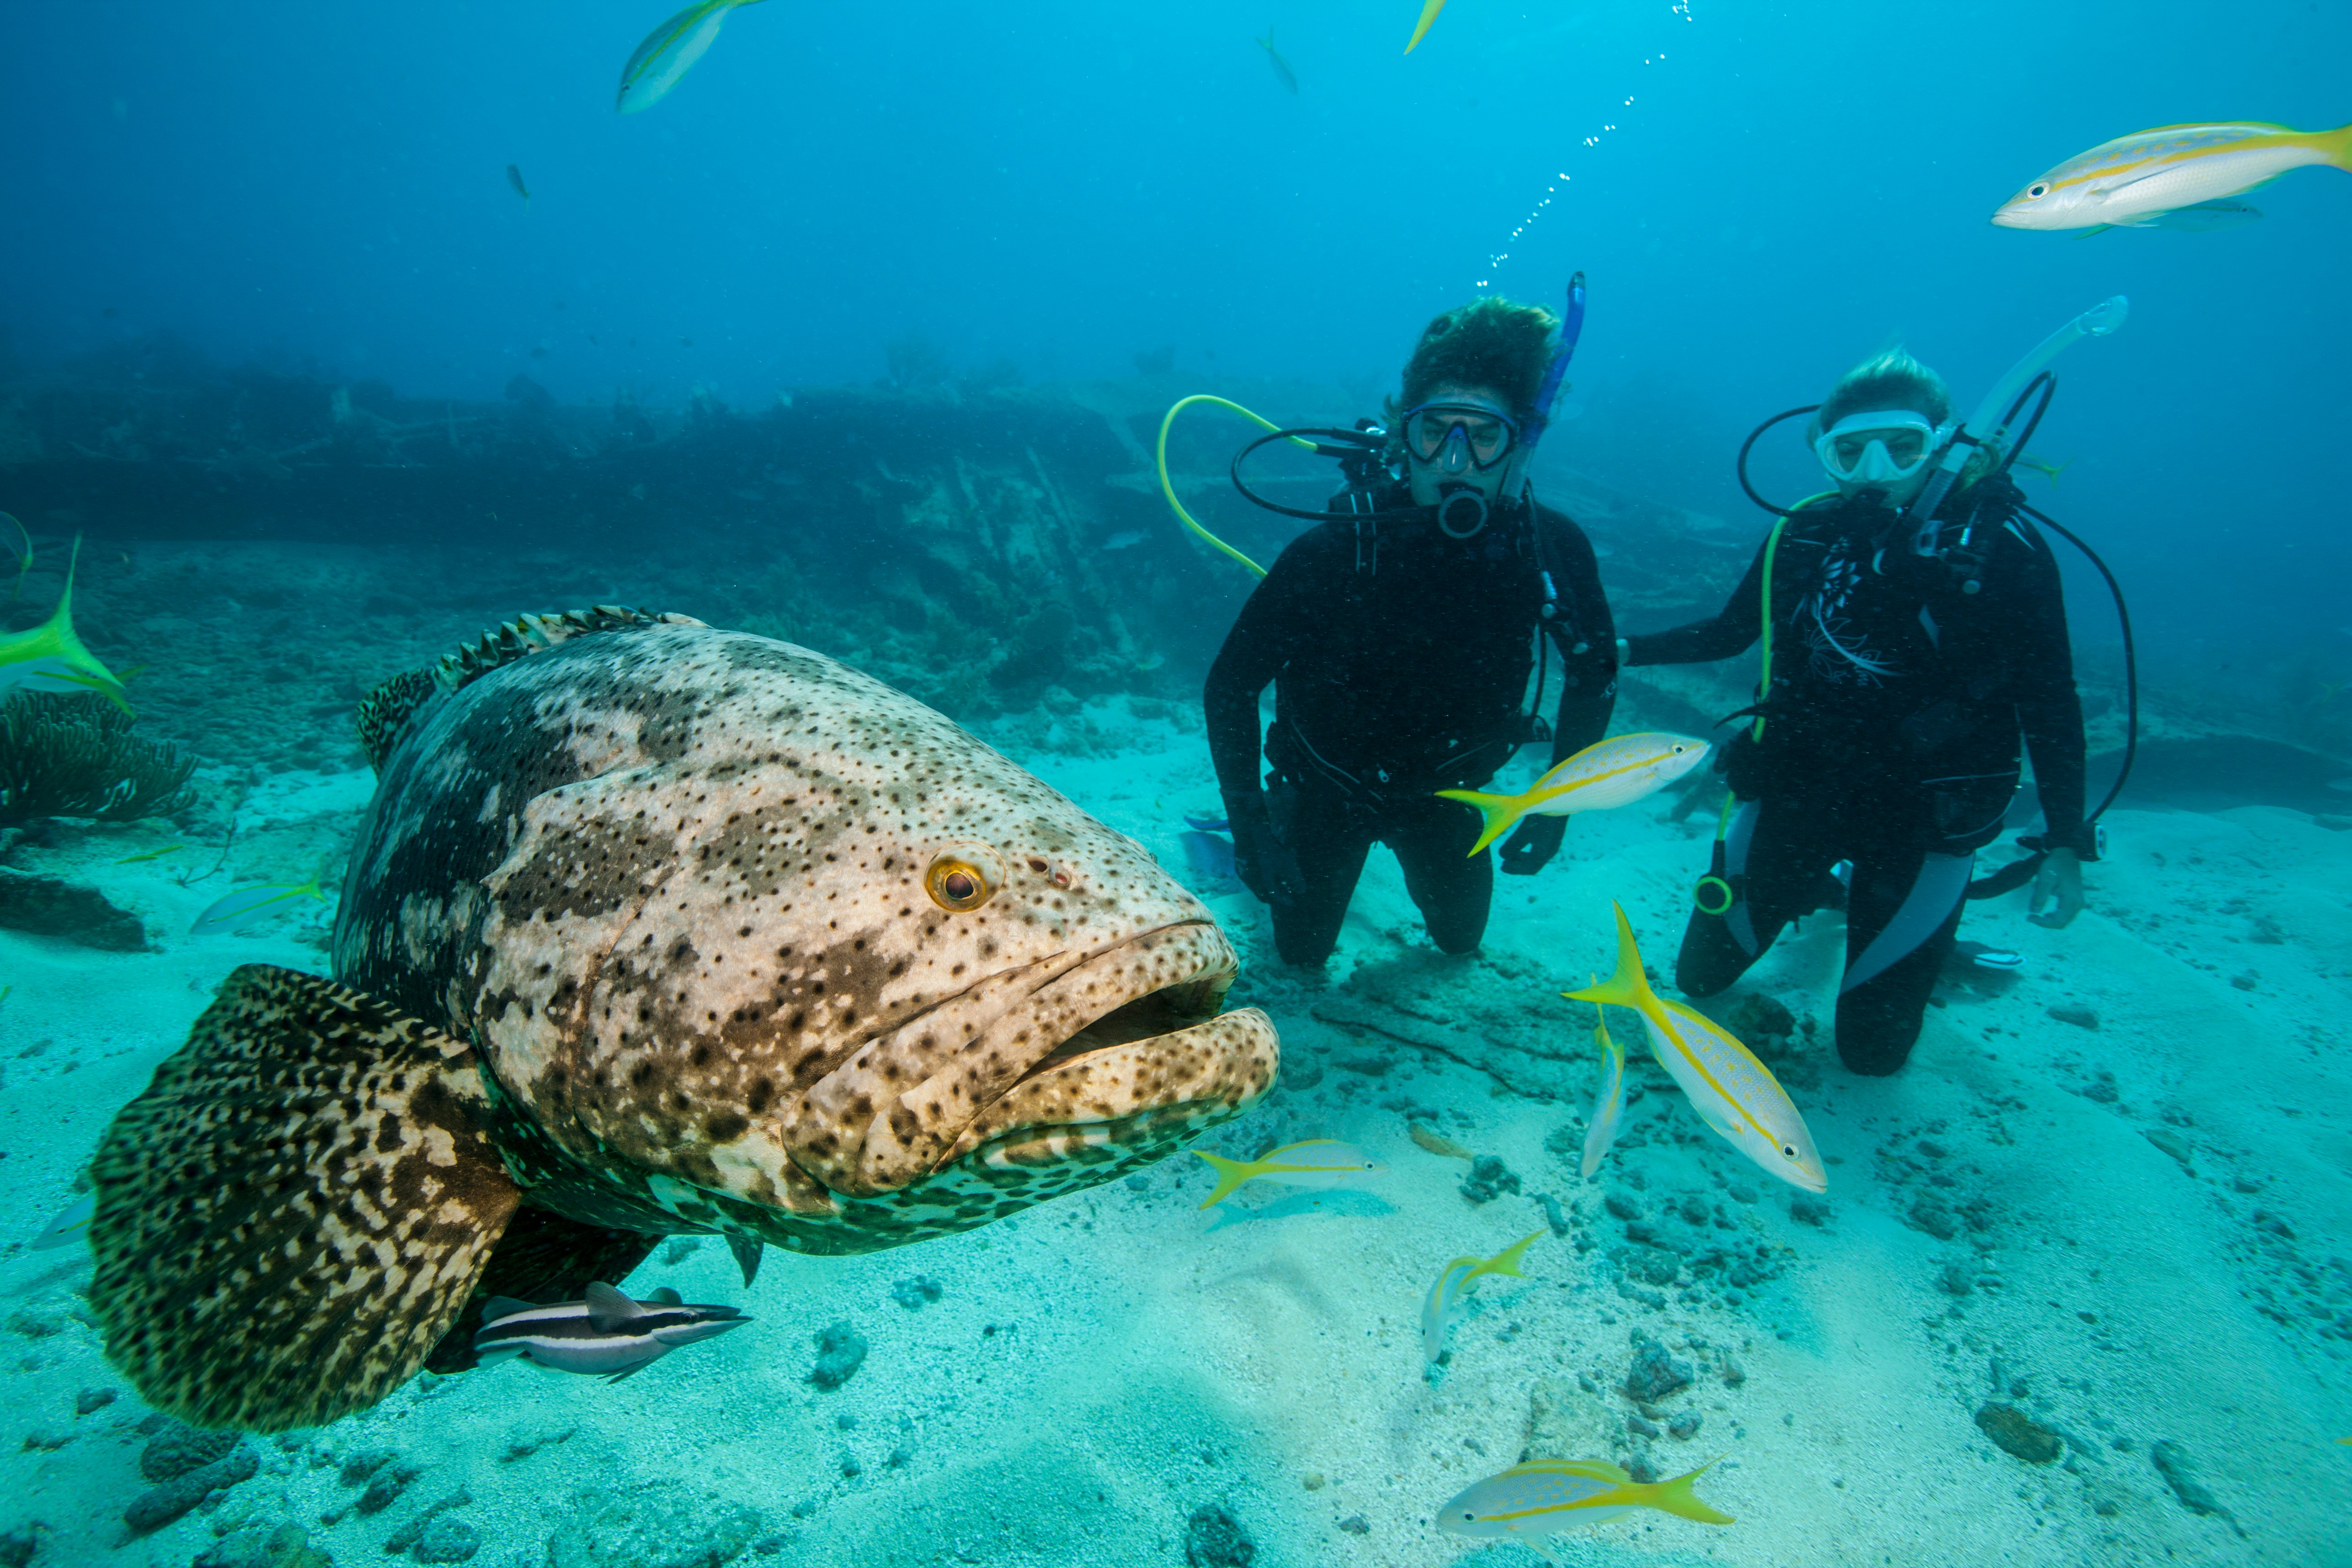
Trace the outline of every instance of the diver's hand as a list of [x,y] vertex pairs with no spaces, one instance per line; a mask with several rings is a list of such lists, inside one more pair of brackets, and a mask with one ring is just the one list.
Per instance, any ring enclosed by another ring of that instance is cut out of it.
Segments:
[[1568,818],[1559,816],[1536,815],[1526,816],[1500,848],[1501,868],[1507,874],[1528,876],[1537,873],[1555,857],[1562,844]]
[[[2080,861],[2074,849],[2060,848],[2051,850],[2033,880],[2028,917],[2035,924],[2057,930],[2067,926],[2085,906]],[[2054,900],[2052,908],[2043,911],[2044,900]]]
[[1279,840],[1263,809],[1253,815],[1233,812],[1229,807],[1229,826],[1234,844],[1236,874],[1254,895],[1270,906],[1287,906],[1297,899],[1302,880],[1296,857]]

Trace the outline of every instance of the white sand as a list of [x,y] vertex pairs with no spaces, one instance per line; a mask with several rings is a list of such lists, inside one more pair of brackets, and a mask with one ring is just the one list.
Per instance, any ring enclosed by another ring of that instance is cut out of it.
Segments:
[[[1832,1169],[1828,1225],[1792,1220],[1788,1197],[1658,1089],[1631,1107],[1635,1131],[1589,1188],[1542,1142],[1584,1108],[1499,1095],[1484,1073],[1307,1017],[1316,990],[1276,974],[1261,912],[1244,896],[1218,899],[1297,1063],[1324,1068],[1314,1090],[1283,1089],[1219,1148],[1325,1134],[1358,1141],[1390,1166],[1360,1191],[1324,1194],[1259,1187],[1204,1215],[1208,1172],[1191,1157],[975,1234],[856,1259],[770,1258],[748,1294],[716,1243],[629,1282],[748,1306],[757,1324],[611,1386],[505,1367],[408,1391],[289,1451],[259,1439],[265,1471],[225,1504],[119,1550],[121,1510],[141,1490],[133,1399],[77,1419],[77,1389],[120,1385],[79,1316],[89,1268],[76,1253],[16,1251],[0,1261],[0,1313],[58,1333],[7,1339],[0,1531],[42,1521],[45,1562],[184,1564],[232,1521],[294,1518],[342,1563],[382,1561],[382,1537],[463,1483],[488,1565],[544,1562],[550,1531],[649,1479],[677,1478],[761,1510],[770,1561],[792,1563],[1181,1563],[1186,1516],[1221,1503],[1255,1536],[1259,1566],[1537,1563],[1515,1544],[1474,1548],[1429,1523],[1452,1491],[1518,1458],[1538,1378],[1595,1381],[1566,1419],[1604,1455],[1622,1440],[1629,1330],[1654,1333],[1698,1373],[1664,1409],[1703,1415],[1697,1436],[1643,1444],[1667,1474],[1723,1453],[1699,1491],[1738,1521],[1721,1529],[1652,1515],[1558,1539],[1570,1563],[1832,1564],[2352,1562],[2343,1515],[2352,1418],[2340,1341],[2319,1339],[2318,1302],[2352,1306],[2352,1279],[2327,1268],[2351,1207],[2343,1056],[2352,966],[2352,841],[2294,813],[2252,807],[2219,816],[2116,811],[2110,860],[2089,870],[2092,909],[2065,932],[2029,925],[2020,895],[1973,910],[1963,933],[2023,952],[2025,973],[2001,994],[1954,990],[1899,1077],[1859,1080],[1821,1050],[1822,1087],[1796,1094]],[[177,887],[169,873],[208,856],[113,865],[171,838],[144,824],[28,859],[95,883],[147,915],[163,952],[110,955],[0,932],[0,1142],[20,1241],[61,1208],[96,1137],[239,962],[322,968],[316,925],[200,940],[180,934],[228,879]],[[1669,826],[1663,800],[1572,826],[1565,858],[1536,879],[1501,879],[1486,965],[1443,973],[1559,990],[1611,961],[1610,898],[1624,900],[1654,966],[1667,971],[1706,847],[1701,819]],[[1769,1241],[1785,1268],[1740,1309],[1629,1302],[1601,1268],[1622,1236],[1598,1199],[1640,1174],[1648,1211],[1686,1191],[1731,1217],[1730,1239]],[[1180,807],[1214,800],[1200,739],[1093,710],[1095,722],[1162,748],[1108,758],[1033,757],[1040,772],[1179,868]],[[268,780],[243,815],[236,879],[298,879],[365,800],[365,773]],[[1488,1281],[1433,1382],[1418,1344],[1421,1295],[1447,1258],[1493,1252],[1543,1224],[1534,1192],[1580,1204],[1592,1251],[1548,1236],[1527,1254],[1528,1282]],[[1328,983],[1344,994],[1350,966],[1426,949],[1390,858],[1376,853]],[[1748,984],[1826,1022],[1840,948],[1835,919],[1820,917],[1762,963]],[[2028,1414],[2083,1443],[2063,1464],[2032,1466],[1994,1447],[1973,1424],[1997,1358]],[[1388,1101],[1431,1112],[1444,1135],[1506,1161],[1528,1192],[1475,1206],[1456,1193],[1464,1164],[1417,1147]],[[425,1472],[389,1510],[322,1525],[353,1501],[332,1462],[387,1444]],[[840,1319],[871,1340],[864,1368],[835,1394],[807,1384],[814,1331]],[[2175,1441],[2235,1521],[2189,1513],[2149,1461],[2155,1440]],[[1986,1231],[1941,1242],[1903,1217],[1930,1191],[1957,1205],[1982,1198]],[[889,1285],[919,1272],[945,1293],[918,1311],[893,1303]],[[1956,1299],[1935,1283],[1947,1261],[2002,1282]],[[1401,1062],[1377,1083],[1328,1060],[1377,1052]],[[2147,1140],[2172,1117],[2191,1169]],[[2052,1020],[2051,1005],[2092,1008],[2095,1030]],[[509,1463],[512,1443],[571,1435]],[[1746,1370],[1736,1388],[1718,1375],[1727,1349]],[[2113,1104],[2080,1095],[2110,1071]],[[36,1430],[71,1441],[18,1452]],[[2257,1206],[2294,1233],[2259,1230]]]

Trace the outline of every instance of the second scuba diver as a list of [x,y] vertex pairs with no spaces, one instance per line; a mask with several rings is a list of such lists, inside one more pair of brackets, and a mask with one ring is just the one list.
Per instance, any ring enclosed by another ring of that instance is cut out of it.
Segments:
[[[1696,998],[1720,994],[1759,958],[1788,921],[1843,898],[1848,958],[1836,1009],[1835,1039],[1843,1061],[1857,1074],[1888,1075],[1907,1060],[1939,969],[1954,943],[1977,850],[1997,838],[2020,777],[2020,736],[2030,754],[2047,826],[2032,907],[2055,900],[2041,923],[2063,926],[2083,908],[2080,861],[2096,858],[2095,832],[2084,823],[2085,742],[2056,562],[1989,448],[1979,448],[1936,510],[1930,552],[1920,552],[1903,510],[1926,487],[1952,406],[1941,378],[1899,350],[1849,371],[1814,416],[1808,436],[1838,489],[1790,510],[1717,617],[1621,644],[1623,666],[1721,660],[1767,638],[1759,716],[1718,756],[1732,795],[1717,871],[1702,881],[1677,963],[1677,984]],[[1832,879],[1841,860],[1852,865],[1843,890]]]
[[[1244,882],[1271,908],[1279,955],[1290,964],[1320,965],[1331,953],[1371,844],[1390,846],[1434,943],[1449,954],[1475,951],[1484,932],[1493,889],[1491,858],[1467,853],[1481,831],[1477,814],[1431,792],[1483,785],[1542,725],[1521,707],[1541,629],[1562,667],[1551,758],[1558,762],[1604,736],[1615,697],[1615,635],[1589,540],[1566,515],[1534,502],[1523,472],[1556,318],[1543,309],[1486,298],[1440,316],[1426,328],[1402,374],[1402,401],[1390,405],[1384,470],[1334,500],[1331,517],[1291,542],[1245,604],[1211,670],[1204,693],[1208,736]],[[1559,851],[1567,819],[1530,816],[1501,847],[1506,872],[1532,875]],[[1259,695],[1273,683],[1277,713],[1263,742],[1270,787],[1260,787]]]

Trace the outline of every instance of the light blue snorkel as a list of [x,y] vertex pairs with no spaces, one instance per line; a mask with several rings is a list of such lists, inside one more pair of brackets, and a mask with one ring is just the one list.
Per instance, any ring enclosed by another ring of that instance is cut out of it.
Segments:
[[1505,487],[1507,494],[1525,475],[1535,448],[1549,426],[1551,413],[1559,395],[1581,331],[1585,312],[1586,292],[1584,275],[1580,271],[1570,279],[1555,348],[1524,424],[1512,484]]
[[2019,362],[1996,384],[1967,422],[1955,430],[1925,487],[1904,515],[1915,522],[1911,549],[1923,557],[1935,552],[1937,532],[1935,513],[1977,448],[2000,448],[2027,401],[2027,395],[2058,355],[2082,339],[2106,336],[2125,323],[2128,307],[2127,298],[2119,294],[2085,311],[2048,336]]
[[[1506,496],[1521,488],[1535,448],[1549,426],[1551,412],[1559,395],[1581,331],[1586,308],[1585,275],[1580,270],[1570,280],[1556,345],[1525,422],[1509,480],[1503,489]],[[1538,571],[1545,595],[1541,613],[1548,621],[1559,616],[1559,592],[1553,574],[1538,556]]]

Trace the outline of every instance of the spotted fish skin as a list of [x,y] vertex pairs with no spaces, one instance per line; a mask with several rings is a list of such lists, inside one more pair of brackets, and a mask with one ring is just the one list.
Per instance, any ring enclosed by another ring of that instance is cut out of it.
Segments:
[[[1279,1047],[1261,1012],[1215,1013],[1235,959],[1206,910],[1139,847],[932,710],[834,660],[793,646],[670,617],[569,638],[486,672],[419,708],[386,757],[340,906],[333,948],[339,978],[478,1043],[503,1156],[531,1202],[591,1224],[650,1232],[719,1231],[808,1253],[862,1252],[962,1229],[1127,1173],[1251,1105],[1272,1085]],[[965,914],[940,908],[924,879],[943,855],[980,861],[995,891]]]
[[430,677],[381,687],[367,724],[379,779],[337,910],[334,980],[257,964],[234,971],[183,1045],[107,1129],[93,1163],[91,1308],[109,1357],[153,1409],[204,1426],[283,1432],[363,1410],[426,1365],[454,1373],[512,1344],[455,1327],[488,1299],[583,1293],[596,1334],[539,1332],[532,1360],[625,1373],[698,1325],[619,1321],[638,1309],[613,1289],[663,1233],[720,1233],[748,1276],[765,1243],[807,1253],[862,1253],[970,1227],[1155,1161],[1264,1096],[1278,1070],[1278,1042],[1263,1012],[1218,1013],[1235,959],[1204,909],[1129,840],[927,708],[816,653],[687,620],[606,607],[500,627]]

